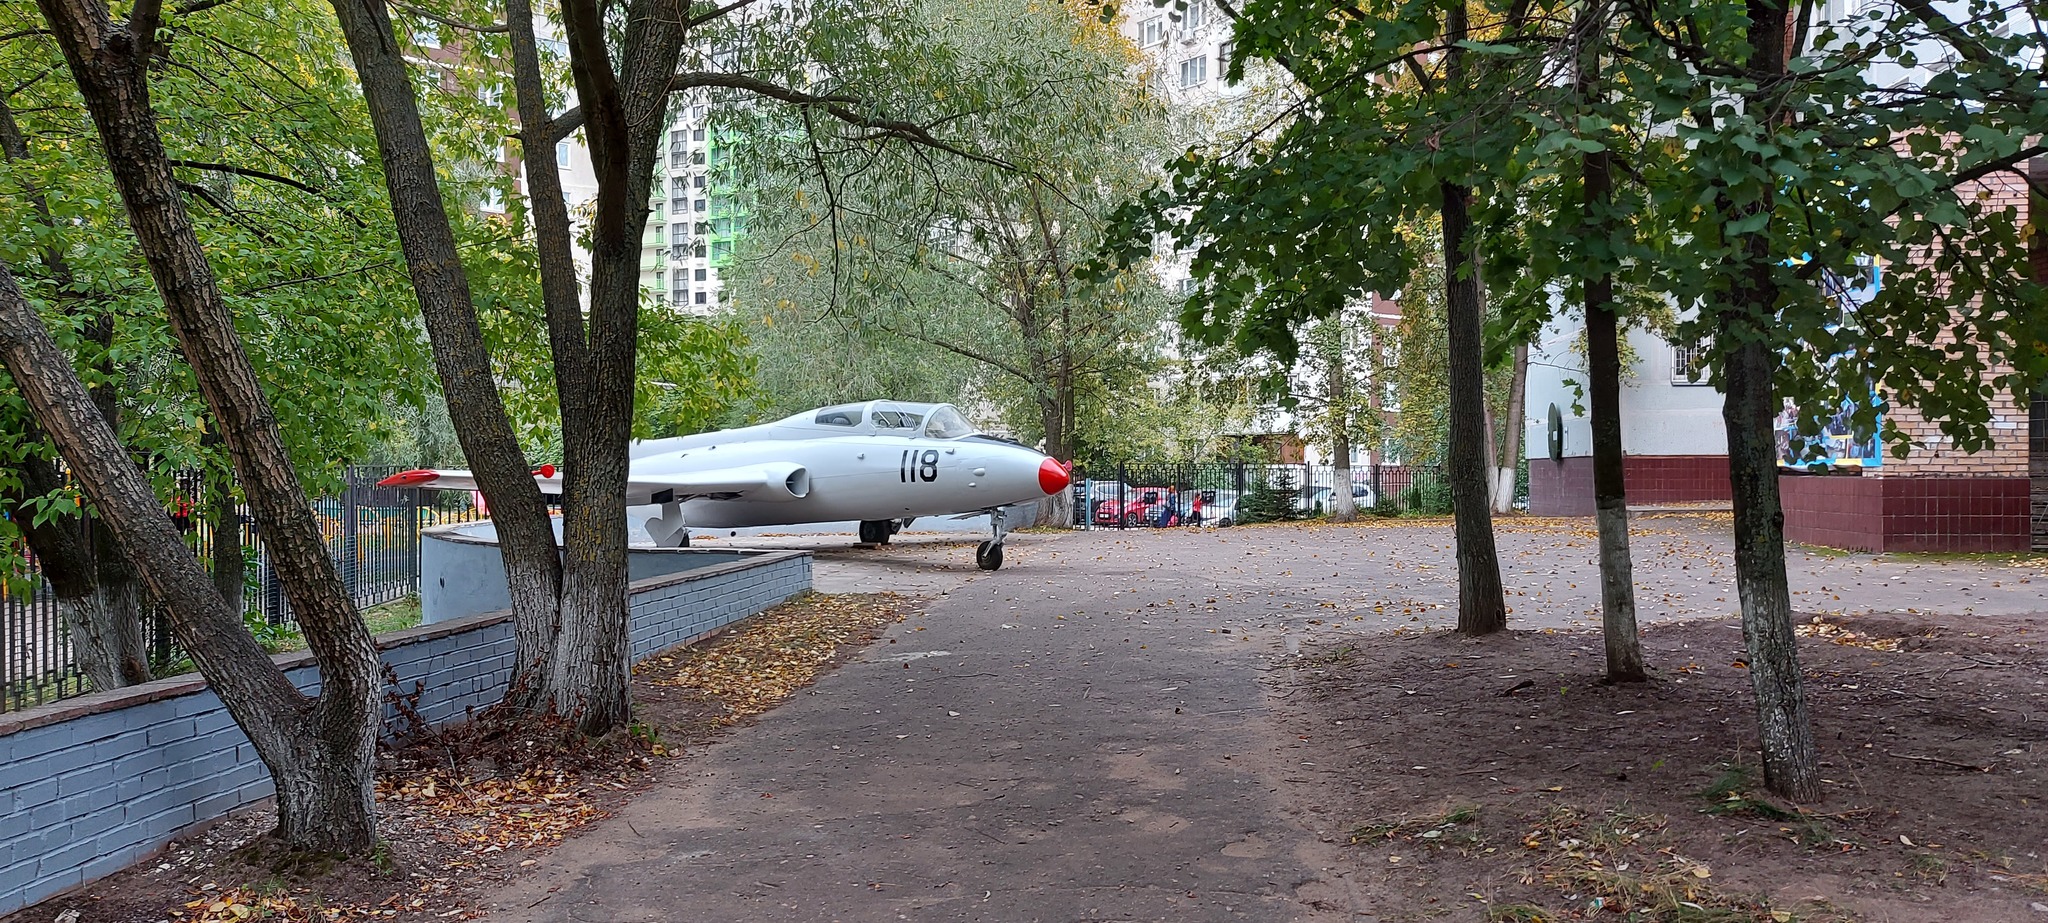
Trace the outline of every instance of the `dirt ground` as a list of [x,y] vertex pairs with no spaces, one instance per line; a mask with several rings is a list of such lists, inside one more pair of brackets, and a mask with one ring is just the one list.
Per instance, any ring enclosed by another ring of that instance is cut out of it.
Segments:
[[1731,619],[1657,625],[1643,641],[1661,677],[1646,686],[1605,686],[1599,636],[1577,631],[1522,631],[1477,641],[1437,632],[1345,640],[1303,650],[1298,666],[1273,674],[1300,779],[1350,848],[1362,899],[1384,920],[1742,920],[1991,921],[2048,919],[2048,801],[2041,782],[2048,765],[2048,638],[2037,621],[2006,618],[1873,616],[1810,623],[1800,649],[1828,793],[1825,801],[1798,811],[1762,795],[1740,627]]

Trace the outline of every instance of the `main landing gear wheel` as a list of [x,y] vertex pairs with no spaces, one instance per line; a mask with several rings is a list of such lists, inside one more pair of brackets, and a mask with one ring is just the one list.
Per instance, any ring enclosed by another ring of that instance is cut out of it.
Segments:
[[859,541],[864,544],[880,546],[887,544],[890,538],[898,529],[898,523],[894,520],[882,520],[878,521],[861,521],[858,530]]
[[992,571],[997,570],[1002,566],[1004,553],[1002,545],[992,541],[984,541],[978,546],[976,554],[976,564],[981,570]]

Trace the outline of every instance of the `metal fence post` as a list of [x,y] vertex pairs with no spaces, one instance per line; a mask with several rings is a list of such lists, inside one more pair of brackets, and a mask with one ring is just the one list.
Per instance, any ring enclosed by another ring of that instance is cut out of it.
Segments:
[[1125,529],[1126,509],[1126,500],[1125,495],[1127,487],[1128,475],[1126,463],[1120,461],[1117,470],[1118,474],[1117,501],[1115,513],[1117,529]]

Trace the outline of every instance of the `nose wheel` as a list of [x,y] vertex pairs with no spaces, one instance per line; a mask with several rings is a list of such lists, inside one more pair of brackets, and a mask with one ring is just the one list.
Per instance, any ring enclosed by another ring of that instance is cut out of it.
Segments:
[[991,520],[993,535],[992,540],[981,542],[976,551],[976,563],[979,570],[994,571],[1001,567],[1004,559],[1003,544],[1007,531],[1004,510],[999,508],[988,510]]
[[887,545],[890,539],[901,527],[899,520],[881,520],[877,521],[863,521],[859,523],[858,535],[859,543],[878,546]]

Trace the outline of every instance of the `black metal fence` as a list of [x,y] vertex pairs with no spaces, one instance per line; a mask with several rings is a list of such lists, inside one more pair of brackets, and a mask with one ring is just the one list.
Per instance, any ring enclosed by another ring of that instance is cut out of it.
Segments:
[[[485,518],[468,493],[376,488],[374,483],[398,469],[362,466],[348,469],[340,496],[324,497],[313,503],[331,554],[359,609],[400,599],[417,592],[420,534],[427,526]],[[42,577],[32,554],[22,554],[28,573],[0,585],[0,712],[81,694],[87,685],[73,658],[69,633],[54,593]],[[234,515],[234,541],[244,551],[243,604],[251,625],[286,631],[292,624],[290,609],[259,534],[245,507]],[[201,562],[212,568],[223,538],[209,514],[198,472],[180,472],[165,510]],[[154,668],[160,670],[180,659],[163,613],[151,610],[146,628]],[[88,519],[86,529],[98,528]]]
[[1083,528],[1140,528],[1167,525],[1230,525],[1270,515],[1272,507],[1283,504],[1295,516],[1310,518],[1328,515],[1336,492],[1347,487],[1359,514],[1388,516],[1449,514],[1450,490],[1438,466],[1358,465],[1350,469],[1349,485],[1341,485],[1336,467],[1327,465],[1222,463],[1129,463],[1099,471],[1074,472],[1075,526]]

